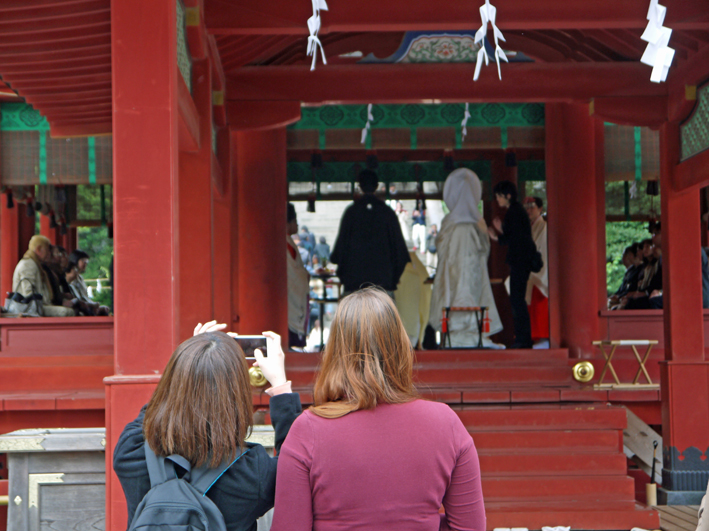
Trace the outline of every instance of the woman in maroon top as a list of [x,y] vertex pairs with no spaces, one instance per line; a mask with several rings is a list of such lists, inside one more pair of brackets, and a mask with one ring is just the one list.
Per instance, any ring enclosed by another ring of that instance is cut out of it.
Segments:
[[[294,422],[279,455],[274,516],[272,531],[386,530],[391,531],[485,530],[485,516],[478,458],[472,439],[457,416],[447,405],[418,399],[412,380],[413,351],[393,302],[387,294],[374,288],[353,293],[341,301],[334,319],[314,391],[314,405]],[[438,512],[442,505],[446,514]]]

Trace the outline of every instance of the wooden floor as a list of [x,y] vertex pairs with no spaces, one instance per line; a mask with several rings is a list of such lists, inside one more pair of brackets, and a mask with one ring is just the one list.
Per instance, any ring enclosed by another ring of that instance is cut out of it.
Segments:
[[698,523],[698,512],[699,506],[657,506],[656,508],[660,514],[661,524],[662,531],[695,531]]

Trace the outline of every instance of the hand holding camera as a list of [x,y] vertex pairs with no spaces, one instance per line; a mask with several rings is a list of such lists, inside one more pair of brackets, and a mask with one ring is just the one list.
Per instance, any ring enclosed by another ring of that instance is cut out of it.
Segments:
[[[273,388],[281,386],[287,382],[285,371],[285,356],[281,344],[281,339],[279,335],[269,331],[260,336],[241,336],[232,332],[226,333],[238,342],[245,355],[247,360],[254,359],[253,366],[260,368],[264,376],[269,382]],[[212,332],[222,331],[226,328],[227,324],[219,324],[214,320],[204,324],[198,323],[194,330],[193,335]]]

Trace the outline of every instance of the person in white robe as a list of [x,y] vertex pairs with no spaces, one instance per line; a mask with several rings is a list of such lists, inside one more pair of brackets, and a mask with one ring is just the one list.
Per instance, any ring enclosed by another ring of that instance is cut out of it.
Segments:
[[409,254],[412,262],[407,263],[396,290],[394,300],[412,346],[413,347],[423,343],[425,330],[428,323],[432,292],[427,269],[421,261],[416,252],[412,251]]
[[[500,347],[492,342],[490,336],[501,331],[503,327],[494,299],[490,282],[487,264],[490,251],[490,242],[486,224],[479,207],[482,195],[481,182],[474,172],[466,168],[458,168],[449,175],[444,185],[443,198],[449,212],[443,219],[436,241],[438,263],[433,289],[429,323],[435,330],[441,331],[443,309],[449,307],[487,307],[487,317],[489,321],[489,329],[483,333],[483,346],[489,348]],[[457,311],[449,313],[448,326],[452,347],[474,347],[478,346],[479,332],[475,312]]]
[[532,337],[536,347],[548,347],[549,329],[549,310],[548,303],[549,283],[547,237],[547,223],[543,216],[543,200],[538,197],[530,197],[525,199],[524,204],[531,221],[532,236],[538,251],[542,254],[543,268],[538,273],[531,273],[527,287],[526,300],[529,307]]
[[288,322],[289,334],[288,347],[304,347],[306,343],[306,331],[309,314],[309,304],[308,300],[310,276],[306,269],[296,244],[290,235],[298,233],[298,227],[295,209],[292,204],[288,202],[288,210],[286,243],[287,251],[286,255],[287,265],[288,297]]

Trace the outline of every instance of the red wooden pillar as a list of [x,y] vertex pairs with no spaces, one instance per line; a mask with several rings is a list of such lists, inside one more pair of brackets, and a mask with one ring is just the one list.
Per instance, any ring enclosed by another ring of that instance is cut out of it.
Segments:
[[237,259],[239,332],[243,334],[259,334],[263,331],[272,330],[282,335],[285,348],[288,331],[286,248],[287,181],[286,172],[286,133],[284,127],[274,129],[255,131],[240,131],[234,134],[236,149],[236,214],[238,218],[238,254]]
[[213,279],[213,297],[214,319],[221,323],[226,323],[233,327],[233,284],[232,280],[236,270],[233,266],[233,235],[236,231],[233,221],[236,215],[232,198],[231,170],[230,135],[228,128],[222,128],[217,134],[217,151],[218,157],[213,158],[213,179],[219,179],[213,182],[212,205]]
[[182,341],[190,336],[197,322],[207,322],[213,318],[212,246],[212,181],[211,177],[212,141],[211,76],[209,61],[204,60],[193,62],[192,83],[192,97],[200,119],[199,124],[200,147],[196,152],[180,152],[179,165],[179,234],[181,245],[179,249],[179,262],[180,280],[179,284],[180,314],[179,340]]
[[5,196],[2,195],[0,203],[0,293],[4,303],[4,298],[7,293],[12,291],[12,279],[15,267],[21,256],[20,252],[19,223],[19,210],[16,203],[14,208],[8,210]]
[[598,250],[599,240],[598,201],[601,201],[597,179],[595,146],[597,133],[595,121],[589,114],[587,104],[550,103],[546,105],[546,163],[548,207],[550,216],[548,228],[550,295],[550,345],[569,348],[571,357],[583,357],[591,354],[593,340],[599,339],[599,295]]
[[[607,305],[607,281],[606,262],[607,258],[606,243],[606,212],[605,189],[605,155],[604,124],[601,119],[594,119],[595,154],[596,214],[596,232],[597,241],[596,245],[597,253],[596,269],[598,286],[597,293],[597,303],[599,309],[605,309]],[[607,328],[607,320],[597,319],[599,339],[606,336]]]
[[709,443],[709,363],[705,358],[702,302],[700,196],[699,189],[677,194],[672,188],[674,169],[679,161],[679,129],[676,122],[669,122],[662,126],[660,136],[662,224],[662,254],[665,360],[661,374],[663,437],[663,486],[659,496],[661,503],[690,505],[699,503],[709,481],[709,462],[707,458]]
[[[50,239],[53,245],[57,245],[57,230],[50,227],[50,217],[40,214],[40,234],[45,236]],[[68,252],[71,252],[71,249],[68,249]]]
[[162,369],[179,340],[180,312],[179,288],[180,282],[178,234],[179,199],[178,190],[179,141],[178,130],[178,78],[175,0],[113,0],[111,4],[112,42],[114,203],[115,345],[114,365],[116,377],[107,379],[106,409],[107,443],[106,526],[109,531],[121,531],[126,528],[126,508],[123,492],[112,468],[112,450],[125,424],[135,417],[152,392],[155,377]]

